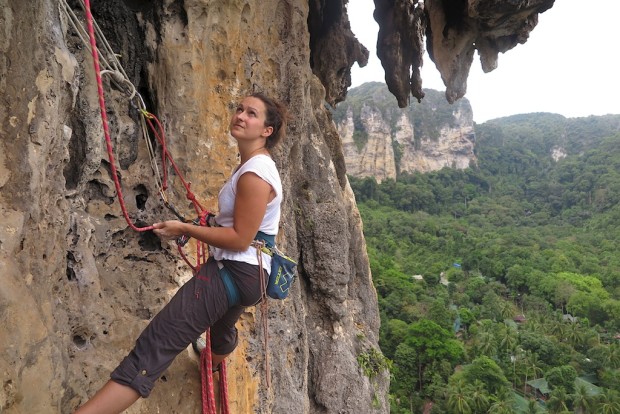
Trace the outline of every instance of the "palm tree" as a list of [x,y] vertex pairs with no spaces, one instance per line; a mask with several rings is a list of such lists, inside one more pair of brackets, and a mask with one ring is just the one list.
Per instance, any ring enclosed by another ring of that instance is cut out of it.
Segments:
[[573,409],[576,414],[584,414],[589,413],[591,409],[593,404],[593,399],[589,394],[587,388],[584,384],[579,384],[576,389],[574,394],[572,395],[573,405]]
[[544,318],[538,314],[535,314],[531,316],[528,313],[528,319],[527,323],[523,326],[525,330],[532,332],[540,332],[542,327],[543,327],[544,322]]
[[497,354],[496,339],[493,333],[487,330],[483,330],[476,335],[475,341],[478,352],[478,354],[485,355],[490,357],[494,357]]
[[598,401],[596,405],[596,413],[605,414],[620,414],[620,395],[616,391],[605,389],[599,396]]
[[607,356],[609,364],[609,368],[615,369],[620,368],[620,345],[618,344],[613,344],[609,346],[609,348]]
[[586,339],[583,329],[579,323],[571,323],[568,327],[566,334],[566,338],[571,345],[576,348],[584,344]]
[[550,321],[548,327],[549,325],[548,332],[550,333],[554,336],[559,340],[563,340],[564,339],[567,328],[566,324],[563,321],[559,320],[553,320],[551,321]]
[[610,369],[614,369],[620,367],[620,345],[610,344],[612,345],[602,345],[599,347],[597,347],[601,360],[603,367]]
[[514,307],[512,303],[507,301],[501,301],[499,305],[500,309],[499,308],[500,314],[503,320],[507,319],[511,319],[514,315],[515,311]]
[[475,413],[486,413],[489,406],[489,395],[487,391],[483,382],[479,380],[475,380],[468,388],[469,395],[471,403],[471,407]]
[[514,397],[511,390],[507,388],[501,388],[497,394],[492,397],[494,401],[488,410],[488,414],[512,414],[515,412],[514,407]]
[[528,405],[525,414],[540,414],[541,410],[538,402],[534,399],[530,399],[528,403]]
[[517,330],[505,324],[500,328],[499,337],[500,335],[500,348],[508,353],[509,353],[515,349],[518,343],[518,335]]
[[600,345],[600,336],[594,329],[590,328],[585,331],[584,330],[585,344],[586,348],[589,349],[594,347]]
[[540,367],[542,363],[539,359],[537,354],[527,350],[524,358],[525,360],[525,375],[524,388],[523,393],[526,394],[526,387],[528,379],[528,375],[529,373],[529,378],[533,379],[538,378],[539,375],[542,375],[543,371],[541,367]]
[[448,398],[447,403],[450,413],[459,414],[471,414],[472,412],[470,404],[470,400],[469,391],[464,381],[458,381],[448,387]]
[[526,367],[527,367],[525,359],[526,352],[522,348],[515,347],[513,354],[509,357],[513,365],[513,370],[512,374],[513,378],[513,388],[516,388],[517,379],[522,378],[525,374]]
[[547,407],[549,408],[549,412],[554,414],[558,414],[569,410],[567,405],[569,397],[563,387],[560,387],[553,390],[547,403]]

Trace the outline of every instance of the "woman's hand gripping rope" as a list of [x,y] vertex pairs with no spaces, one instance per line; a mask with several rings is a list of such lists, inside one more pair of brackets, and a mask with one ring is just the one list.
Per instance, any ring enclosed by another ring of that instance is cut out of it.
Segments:
[[214,227],[218,225],[214,222],[215,215],[207,211],[203,211],[197,218],[191,221],[186,220],[182,221],[172,220],[153,224],[153,232],[159,237],[166,240],[175,239],[178,246],[181,247],[185,246],[191,237],[186,234],[186,224],[190,224],[198,226],[204,225],[202,226]]

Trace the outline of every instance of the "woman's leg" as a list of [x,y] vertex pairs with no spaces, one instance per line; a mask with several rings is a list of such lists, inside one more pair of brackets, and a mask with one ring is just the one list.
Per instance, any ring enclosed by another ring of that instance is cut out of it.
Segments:
[[111,380],[77,413],[118,413],[130,406],[141,396],[145,398],[149,395],[157,380],[178,354],[182,351],[206,329],[227,312],[228,303],[224,286],[218,274],[216,263],[210,260],[200,269],[199,274],[181,287],[167,305],[156,315],[139,337],[134,348],[111,374]]
[[140,396],[133,388],[119,384],[110,380],[84,405],[77,410],[74,414],[115,414],[120,413],[137,401]]
[[218,366],[224,359],[230,355],[230,353],[222,355],[217,355],[219,354],[212,353],[212,365],[214,368]]
[[234,351],[238,342],[238,332],[235,325],[241,315],[245,310],[244,306],[238,305],[231,308],[210,328],[212,360],[214,369],[223,360]]
[[232,274],[240,295],[241,304],[230,307],[227,311],[211,328],[211,336],[212,364],[215,369],[226,357],[230,355],[237,346],[238,338],[238,333],[235,326],[241,315],[245,310],[246,306],[250,306],[256,304],[262,298],[262,291],[260,287],[260,279],[258,273],[258,267],[247,263],[225,260],[224,265]]

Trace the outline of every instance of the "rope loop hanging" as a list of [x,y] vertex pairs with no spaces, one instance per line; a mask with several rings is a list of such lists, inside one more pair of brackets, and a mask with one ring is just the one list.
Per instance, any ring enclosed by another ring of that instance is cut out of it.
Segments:
[[89,36],[97,84],[97,88],[102,122],[108,155],[110,163],[111,174],[114,181],[116,190],[123,215],[128,225],[135,231],[142,232],[152,230],[154,226],[138,227],[130,220],[122,194],[119,177],[117,172],[112,143],[110,135],[103,89],[103,85],[99,61],[99,55],[97,51],[93,22],[93,18],[91,13],[89,0],[85,0],[86,4],[86,12],[88,32]]

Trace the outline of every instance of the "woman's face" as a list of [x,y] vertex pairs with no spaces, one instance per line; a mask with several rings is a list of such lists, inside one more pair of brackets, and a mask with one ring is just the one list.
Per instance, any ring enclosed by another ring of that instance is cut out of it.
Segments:
[[250,96],[243,99],[238,105],[231,119],[230,126],[231,135],[238,140],[250,140],[260,138],[267,138],[274,129],[265,125],[266,117],[266,108],[262,100]]

